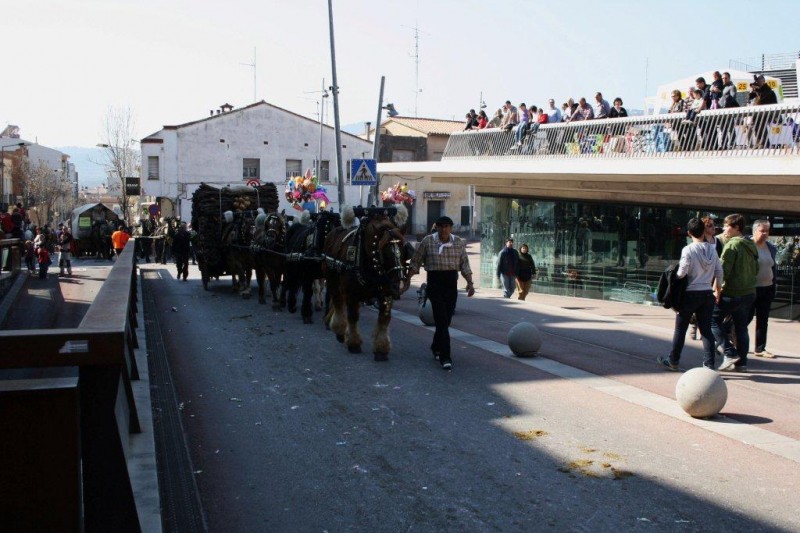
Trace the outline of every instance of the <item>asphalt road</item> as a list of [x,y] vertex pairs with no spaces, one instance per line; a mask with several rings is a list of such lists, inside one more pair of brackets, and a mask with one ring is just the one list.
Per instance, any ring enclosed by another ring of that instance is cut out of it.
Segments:
[[[201,498],[210,531],[497,531],[650,529],[738,531],[799,529],[800,478],[798,464],[596,390],[465,343],[454,342],[454,371],[445,373],[433,360],[428,349],[432,333],[424,327],[393,319],[391,329],[393,344],[388,363],[374,363],[368,342],[376,314],[365,308],[361,318],[366,353],[353,356],[324,327],[319,312],[314,325],[303,325],[300,317],[232,295],[227,281],[212,282],[209,292],[203,291],[195,266],[187,283],[174,280],[174,266],[141,265],[145,275],[144,290],[153,293]],[[500,299],[480,298],[460,298],[453,328],[500,339],[520,315]],[[573,340],[567,331],[560,339],[550,338],[550,349],[566,357],[595,358],[596,365],[615,364],[621,353],[588,348],[585,340]],[[408,292],[397,308],[413,311],[413,291]]]

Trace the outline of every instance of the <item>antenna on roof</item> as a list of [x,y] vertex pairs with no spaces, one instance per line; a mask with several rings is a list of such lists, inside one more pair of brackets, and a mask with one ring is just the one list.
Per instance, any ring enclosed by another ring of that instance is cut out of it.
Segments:
[[253,63],[240,63],[240,65],[252,67],[253,69],[253,102],[257,102],[257,81],[256,74],[257,76],[256,55],[256,51],[258,50],[254,47]]
[[415,66],[415,103],[414,116],[418,118],[418,97],[422,90],[419,86],[419,66],[420,62],[419,49],[419,39],[420,31],[417,22],[414,27],[404,26],[414,30],[415,47],[414,52],[411,56],[414,60]]

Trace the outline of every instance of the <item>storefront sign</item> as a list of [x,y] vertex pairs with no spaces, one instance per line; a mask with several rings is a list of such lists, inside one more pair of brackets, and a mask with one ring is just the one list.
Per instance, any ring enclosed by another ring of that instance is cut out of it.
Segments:
[[430,199],[446,199],[451,197],[451,193],[448,191],[441,192],[423,192],[423,197]]
[[140,177],[125,177],[125,185],[126,195],[131,196],[137,196],[141,194],[140,183]]

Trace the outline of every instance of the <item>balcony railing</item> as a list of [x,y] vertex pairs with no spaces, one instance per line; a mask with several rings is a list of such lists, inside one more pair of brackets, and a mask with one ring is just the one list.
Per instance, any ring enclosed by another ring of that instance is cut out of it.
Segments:
[[443,156],[442,161],[452,160],[498,158],[503,160],[516,159],[522,160],[544,158],[653,158],[782,156],[800,154],[800,104],[779,104],[773,105],[702,111],[691,122],[685,113],[583,121],[532,126],[520,147],[516,146],[515,132],[492,129],[462,132],[451,135]]

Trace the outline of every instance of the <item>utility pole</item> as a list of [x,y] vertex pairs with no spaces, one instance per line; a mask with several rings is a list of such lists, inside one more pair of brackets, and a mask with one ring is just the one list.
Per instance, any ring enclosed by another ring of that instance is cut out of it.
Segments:
[[[381,80],[377,113],[376,126],[373,149],[373,158],[377,163],[379,158],[380,144],[380,127],[382,115],[384,89],[385,81],[385,76],[381,76]],[[377,205],[380,187],[380,181],[379,176],[376,172],[376,184],[372,187],[368,196],[368,205]]]
[[334,30],[332,6],[332,0],[328,0],[330,41],[332,73],[332,85],[331,90],[333,94],[334,112],[335,139],[336,145],[336,158],[338,178],[337,190],[339,197],[339,208],[340,212],[345,199],[345,177],[343,170],[341,144],[341,136],[338,97],[339,90],[338,86],[335,56],[335,49]]

